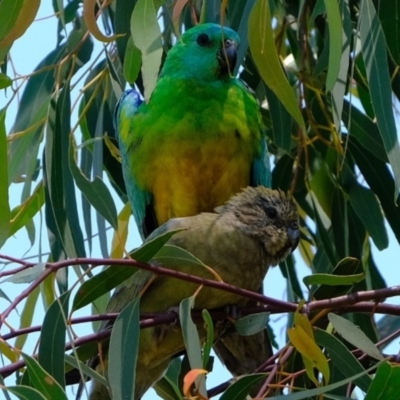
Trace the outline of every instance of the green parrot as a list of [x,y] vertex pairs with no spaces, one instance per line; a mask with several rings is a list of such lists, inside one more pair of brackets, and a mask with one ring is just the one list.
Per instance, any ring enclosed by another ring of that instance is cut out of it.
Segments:
[[[299,240],[298,214],[294,201],[281,192],[260,186],[255,188],[249,187],[233,197],[224,205],[217,208],[214,213],[203,213],[189,217],[171,219],[155,231],[149,239],[173,230],[182,229],[169,240],[168,244],[178,246],[187,250],[216,272],[224,282],[252,291],[257,290],[270,265],[276,265],[295,249]],[[197,284],[185,282],[176,289],[180,282],[173,278],[154,275],[147,271],[139,271],[117,288],[108,305],[107,312],[119,312],[131,301],[141,293],[140,312],[164,312],[179,305],[182,300],[193,295],[200,288]],[[139,341],[138,360],[136,368],[135,399],[138,399],[163,376],[171,360],[182,352],[185,347],[180,326],[170,326],[146,328],[141,330]],[[203,286],[197,295],[194,308],[199,310],[220,308],[232,304],[242,305],[246,303],[246,299],[231,293]],[[187,266],[177,265],[175,269],[187,273],[209,279],[215,279],[214,275],[207,269],[200,266]],[[106,387],[94,382],[89,400],[107,400],[111,398]],[[201,340],[205,338],[203,323],[199,323],[198,328]],[[107,351],[104,343],[103,355]]]
[[118,103],[115,114],[115,126],[118,136],[124,177],[128,196],[140,234],[143,239],[159,226],[171,218],[191,216],[203,212],[211,211],[225,202],[243,187],[261,185],[270,186],[270,167],[260,111],[258,102],[242,81],[232,75],[236,60],[239,37],[233,30],[216,24],[208,23],[196,26],[186,31],[168,53],[157,83],[148,103],[142,101],[137,91],[132,89],[125,92]]
[[[124,177],[128,196],[139,231],[143,239],[159,226],[172,218],[192,216],[202,212],[209,212],[224,203],[243,187],[261,185],[270,187],[271,175],[265,135],[259,105],[255,97],[241,80],[233,76],[239,42],[238,34],[231,29],[207,22],[187,30],[168,53],[157,83],[148,103],[143,102],[138,92],[132,89],[125,92],[118,103],[115,114],[115,126],[118,136]],[[249,373],[273,353],[265,330],[252,337],[240,337],[235,333],[215,345],[215,351],[233,375],[243,374],[243,365]]]

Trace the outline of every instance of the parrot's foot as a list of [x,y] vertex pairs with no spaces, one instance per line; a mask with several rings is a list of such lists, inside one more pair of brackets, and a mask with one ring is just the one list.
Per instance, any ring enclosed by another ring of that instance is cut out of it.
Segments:
[[157,343],[161,343],[165,338],[167,334],[174,330],[178,328],[180,329],[179,314],[179,307],[175,306],[173,306],[168,309],[165,313],[166,317],[168,315],[172,315],[175,317],[173,321],[168,324],[155,327],[154,331],[155,339]]
[[237,304],[234,304],[230,305],[226,305],[224,308],[225,318],[229,320],[234,323],[235,321],[241,317],[240,306],[239,308]]

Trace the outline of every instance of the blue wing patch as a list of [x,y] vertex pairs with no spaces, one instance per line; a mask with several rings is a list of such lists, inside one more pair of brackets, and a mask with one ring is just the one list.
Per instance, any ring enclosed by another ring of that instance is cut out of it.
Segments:
[[123,93],[115,108],[114,117],[114,125],[118,138],[124,179],[127,193],[135,220],[143,240],[147,235],[148,230],[145,226],[153,221],[152,204],[152,197],[150,193],[139,188],[131,167],[131,161],[134,156],[134,152],[132,146],[132,131],[134,127],[132,120],[138,109],[143,102],[138,92],[132,88]]

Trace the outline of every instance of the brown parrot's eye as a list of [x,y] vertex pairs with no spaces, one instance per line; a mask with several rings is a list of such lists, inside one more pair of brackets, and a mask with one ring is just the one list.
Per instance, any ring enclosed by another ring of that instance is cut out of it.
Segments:
[[205,33],[201,33],[197,38],[197,40],[196,40],[199,46],[204,47],[209,46],[211,43],[209,36]]
[[277,213],[278,214],[276,209],[271,207],[270,207],[268,208],[267,208],[266,212],[267,216],[271,219],[275,219],[277,217]]
[[294,230],[300,229],[299,228],[299,226],[298,221],[294,221],[290,223],[289,227]]

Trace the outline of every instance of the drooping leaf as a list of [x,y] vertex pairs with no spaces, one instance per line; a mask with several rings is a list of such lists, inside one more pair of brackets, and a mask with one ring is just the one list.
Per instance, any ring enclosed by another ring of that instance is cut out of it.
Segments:
[[13,209],[11,211],[10,231],[10,235],[14,234],[20,229],[27,225],[33,218],[42,208],[45,202],[43,186],[43,182],[40,182],[29,198],[28,198],[22,203]]
[[34,20],[40,5],[40,0],[2,0],[0,7],[0,24],[2,27],[0,31],[0,48],[6,47],[12,44],[17,39],[21,37]]
[[340,335],[347,340],[347,341],[363,351],[375,359],[382,360],[383,358],[380,352],[371,340],[366,336],[364,332],[348,320],[342,317],[332,313],[329,313],[328,316],[329,320]]
[[[193,379],[196,383],[196,387],[200,394],[204,396],[206,394],[205,383],[204,379],[201,378],[202,373],[207,373],[207,371],[203,369],[203,364],[200,337],[197,328],[192,319],[191,314],[191,310],[193,309],[195,302],[195,296],[190,297],[182,300],[179,306],[179,316],[181,324],[182,333],[188,358],[190,363],[191,371],[184,377],[184,387],[187,386],[187,388],[191,386],[191,382],[185,382],[189,374],[194,374]],[[200,375],[195,372],[203,371]],[[184,395],[186,391],[184,390]]]
[[[332,94],[333,115],[336,131],[340,132],[341,128],[342,112],[343,108],[344,96],[346,92],[348,67],[350,59],[350,48],[352,37],[352,23],[350,14],[349,5],[347,0],[340,0],[339,4],[341,17],[343,23],[341,37],[342,35],[342,43],[340,59],[340,66],[337,78],[332,88]],[[335,8],[336,7],[334,2],[325,1],[327,9],[331,7]],[[329,66],[327,81],[333,76],[333,70]],[[331,24],[329,21],[329,10],[328,13],[328,21],[329,29],[331,29]],[[332,58],[334,57],[333,53],[334,51],[332,48]],[[336,31],[331,33],[335,35]],[[336,46],[338,41],[337,40],[335,44]]]
[[350,202],[355,212],[363,223],[373,240],[378,249],[382,250],[388,247],[389,241],[384,222],[384,218],[380,206],[374,193],[369,189],[357,184],[351,186],[349,193],[350,197]]
[[135,387],[136,366],[138,354],[140,330],[139,327],[139,311],[140,299],[137,298],[124,308],[114,323],[110,339],[109,356],[108,373],[113,399],[119,400],[126,399],[134,399]]
[[144,94],[146,101],[148,101],[157,81],[159,69],[161,64],[162,52],[161,33],[157,18],[157,12],[153,0],[138,0],[133,11],[130,24],[132,37],[134,45],[141,51],[142,57],[142,72],[144,87]]
[[263,330],[266,326],[268,322],[269,317],[269,313],[263,312],[264,313],[251,314],[241,318],[235,321],[235,327],[237,331],[240,335],[244,335],[248,336],[253,335]]
[[0,90],[3,89],[4,89],[12,85],[12,79],[7,76],[6,74],[2,73],[0,73]]
[[[318,328],[315,332],[315,341],[327,351],[334,365],[346,376],[351,376],[363,372],[364,368],[358,360],[341,341],[334,336]],[[366,393],[371,383],[371,378],[367,375],[363,375],[354,382],[358,387]]]
[[35,389],[42,393],[45,399],[48,400],[58,399],[61,400],[68,400],[66,395],[64,391],[57,381],[42,368],[38,362],[33,358],[25,354],[22,355],[22,356],[26,364],[29,375],[30,382],[31,382]]
[[71,137],[69,144],[69,167],[74,178],[76,184],[81,191],[86,197],[89,202],[110,224],[115,230],[117,227],[117,214],[115,204],[109,190],[102,179],[97,176],[93,181],[88,180],[77,166],[74,153],[74,144]]
[[400,150],[392,105],[392,94],[390,78],[388,67],[386,49],[386,42],[372,0],[364,0],[361,2],[360,15],[360,34],[362,50],[368,77],[370,91],[372,104],[375,112],[380,133],[394,174],[395,188],[393,196],[396,202],[400,187]]
[[329,33],[329,63],[326,81],[326,86],[327,90],[332,90],[337,80],[341,66],[341,59],[343,43],[342,22],[341,12],[339,6],[340,2],[325,0],[325,3]]
[[269,2],[266,0],[258,0],[253,8],[249,18],[249,44],[252,56],[263,80],[279,99],[293,117],[301,129],[305,131],[305,126],[303,118],[299,110],[297,100],[292,89],[289,84],[283,70],[277,55],[273,36],[272,27],[271,15],[269,7]]
[[66,327],[68,316],[68,301],[69,303],[70,292],[68,291],[54,301],[53,303],[47,311],[45,315],[41,332],[40,342],[38,356],[38,360],[43,369],[48,373],[59,383],[61,387],[65,387],[64,355]]
[[4,160],[0,164],[0,209],[2,210],[0,213],[0,249],[4,243],[10,235],[10,211],[8,189],[8,162],[6,134],[5,123],[5,108],[0,111],[0,160]]
[[339,285],[350,285],[359,282],[365,278],[363,274],[350,275],[342,276],[327,274],[313,274],[303,278],[303,282],[308,286],[317,284],[324,285],[334,286]]
[[387,362],[383,362],[378,368],[375,376],[366,394],[365,400],[376,400],[381,399],[394,400],[398,399],[398,387],[400,376],[400,367],[396,365],[392,365]]
[[400,65],[400,30],[398,22],[400,18],[400,6],[397,1],[385,0],[379,0],[376,4],[379,17],[388,47],[391,55],[397,65]]
[[242,377],[231,385],[223,394],[220,398],[220,400],[245,400],[249,394],[250,390],[257,382],[266,377],[266,374],[253,374],[247,375]]

